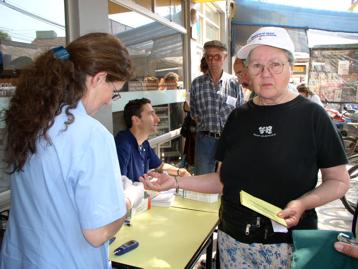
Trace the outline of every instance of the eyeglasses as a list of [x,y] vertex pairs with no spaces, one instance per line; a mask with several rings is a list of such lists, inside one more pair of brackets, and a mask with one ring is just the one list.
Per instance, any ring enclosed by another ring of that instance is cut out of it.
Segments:
[[112,99],[112,101],[115,101],[121,98],[121,96],[119,92],[113,92]]
[[117,90],[114,84],[115,83],[112,83],[114,90],[113,88],[112,101],[115,101],[121,98],[121,96],[119,92],[121,90]]
[[211,61],[213,60],[218,61],[222,60],[222,55],[218,54],[214,54],[216,55],[205,55],[206,62],[207,61]]
[[248,68],[249,73],[255,76],[263,72],[265,68],[266,67],[269,72],[273,74],[280,74],[284,71],[283,70],[285,63],[277,62],[270,62],[265,65],[258,63],[249,63]]

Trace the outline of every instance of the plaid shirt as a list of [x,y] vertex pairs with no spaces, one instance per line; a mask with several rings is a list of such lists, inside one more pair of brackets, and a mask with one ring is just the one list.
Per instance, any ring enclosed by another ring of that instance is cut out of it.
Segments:
[[[241,105],[244,101],[242,90],[235,76],[229,74],[225,72],[223,72],[218,84],[216,88],[209,74],[202,75],[194,79],[191,85],[190,96],[190,111],[193,118],[197,120],[198,126],[197,125],[199,131],[207,131],[215,133],[221,133],[228,117],[232,110]],[[236,97],[236,102],[234,106],[233,104],[235,100]]]

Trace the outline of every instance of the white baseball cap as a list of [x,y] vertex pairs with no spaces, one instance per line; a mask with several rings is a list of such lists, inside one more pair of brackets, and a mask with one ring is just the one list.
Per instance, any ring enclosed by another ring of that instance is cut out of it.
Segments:
[[237,55],[239,59],[246,59],[251,51],[258,46],[262,45],[266,45],[286,50],[290,52],[294,55],[295,50],[293,42],[288,33],[284,28],[276,27],[262,27],[252,34],[247,41],[247,44],[240,49]]

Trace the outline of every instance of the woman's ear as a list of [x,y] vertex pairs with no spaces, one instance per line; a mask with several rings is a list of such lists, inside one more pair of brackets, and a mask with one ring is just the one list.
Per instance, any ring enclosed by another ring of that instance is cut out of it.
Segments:
[[99,72],[93,76],[92,75],[92,79],[91,83],[92,82],[94,86],[103,85],[101,84],[106,82],[107,72],[101,71],[103,72]]

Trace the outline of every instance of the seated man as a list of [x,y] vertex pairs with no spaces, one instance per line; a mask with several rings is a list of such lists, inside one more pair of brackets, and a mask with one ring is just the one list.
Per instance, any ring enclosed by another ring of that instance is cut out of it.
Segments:
[[150,146],[148,139],[149,135],[155,132],[160,121],[152,107],[150,100],[143,98],[129,101],[126,105],[123,111],[125,123],[128,129],[119,132],[115,137],[117,152],[122,175],[126,176],[133,181],[139,181],[139,177],[142,176],[151,169],[155,169],[161,172],[165,171],[170,175],[176,175],[181,176],[190,175],[185,168],[176,168],[176,167],[161,161]]

